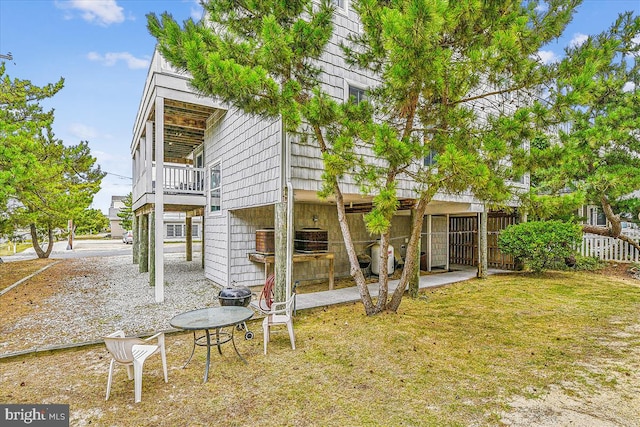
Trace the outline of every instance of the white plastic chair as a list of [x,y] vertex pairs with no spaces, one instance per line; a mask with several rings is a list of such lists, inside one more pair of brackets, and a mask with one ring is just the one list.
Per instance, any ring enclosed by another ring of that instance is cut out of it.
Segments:
[[[112,357],[110,365],[105,401],[109,399],[114,368],[115,364],[123,365],[127,367],[128,379],[134,379],[134,387],[135,403],[141,402],[142,378],[143,364],[148,357],[156,353],[160,352],[162,360],[165,383],[168,382],[165,347],[164,342],[164,333],[158,333],[144,340],[136,337],[125,337],[124,331],[117,331],[105,337],[104,338],[105,344]],[[148,344],[152,339],[157,339],[157,345]]]
[[295,350],[295,339],[293,327],[293,318],[292,313],[295,302],[295,292],[289,298],[289,299],[283,302],[273,302],[271,305],[270,311],[266,312],[266,316],[263,321],[264,347],[264,354],[267,355],[267,344],[270,339],[270,327],[277,325],[286,325],[288,330],[292,349]]

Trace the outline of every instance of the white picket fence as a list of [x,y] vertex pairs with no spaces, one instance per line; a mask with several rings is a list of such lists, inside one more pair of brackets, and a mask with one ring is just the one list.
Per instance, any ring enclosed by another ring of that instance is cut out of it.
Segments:
[[584,256],[593,256],[602,260],[624,262],[636,262],[640,261],[640,252],[635,248],[626,242],[614,238],[588,234],[584,234],[582,244],[579,249],[580,254]]

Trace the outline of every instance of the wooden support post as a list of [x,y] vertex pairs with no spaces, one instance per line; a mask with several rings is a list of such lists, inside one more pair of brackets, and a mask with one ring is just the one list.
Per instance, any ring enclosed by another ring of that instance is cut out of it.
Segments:
[[192,261],[192,245],[193,241],[192,230],[192,217],[186,217],[185,223],[186,233],[186,261]]
[[139,221],[140,223],[138,216],[134,215],[132,219],[133,239],[132,250],[133,264],[139,264],[140,237],[139,226],[140,226]]
[[[408,292],[411,297],[414,298],[418,295],[419,290],[420,268],[421,246],[421,238],[419,238],[417,243],[416,258],[413,270],[409,272],[408,288]],[[411,220],[412,228],[414,223],[416,214],[415,208],[411,208]],[[405,259],[405,266],[407,264]]]
[[275,302],[285,301],[286,297],[286,276],[287,254],[287,206],[286,199],[275,204],[275,228],[274,232],[275,244],[275,258],[274,271],[275,277],[274,296]]
[[483,212],[479,214],[480,217],[478,231],[478,264],[477,277],[483,279],[487,278],[487,271],[488,267],[487,260],[487,252],[488,248],[487,241],[487,231],[488,213],[485,205],[484,204]]
[[146,214],[141,215],[140,232],[140,246],[139,269],[139,273],[145,273],[149,271],[149,251],[148,228],[148,215]]
[[156,214],[155,210],[150,213],[149,226],[150,245],[149,252],[149,286],[154,287],[156,283],[156,262],[155,264],[156,254],[155,248],[156,244],[155,221]]

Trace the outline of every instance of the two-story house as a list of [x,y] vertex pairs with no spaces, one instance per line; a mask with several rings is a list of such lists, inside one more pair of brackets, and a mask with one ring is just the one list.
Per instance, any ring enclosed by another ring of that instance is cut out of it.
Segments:
[[[295,249],[289,259],[292,279],[297,281],[332,280],[334,276],[348,276],[350,267],[338,222],[335,203],[318,198],[323,168],[319,147],[283,133],[280,120],[269,120],[249,115],[209,98],[199,96],[188,85],[189,77],[176,71],[156,52],[152,60],[136,119],[131,150],[133,165],[133,209],[136,217],[135,240],[143,243],[134,247],[143,271],[150,258],[155,269],[156,300],[163,301],[163,245],[153,245],[153,241],[161,241],[163,213],[168,211],[185,213],[188,231],[192,217],[202,217],[204,246],[202,261],[206,278],[222,286],[236,284],[249,286],[263,284],[274,260],[270,240],[284,189],[291,195],[286,214],[294,231],[289,242]],[[451,263],[476,265],[478,254],[477,246],[478,220],[484,206],[470,195],[438,194],[430,205],[425,219],[422,239],[423,269],[449,269]],[[351,95],[358,100],[375,80],[349,67],[342,58],[339,43],[350,32],[358,31],[358,18],[354,11],[338,7],[335,17],[335,32],[327,52],[321,61],[323,87],[338,100],[348,101]],[[368,234],[363,221],[363,213],[370,209],[372,197],[361,195],[357,184],[347,182],[343,188],[349,223],[358,249],[363,255],[368,253],[378,237]],[[402,254],[410,232],[412,196],[411,182],[403,181],[399,186],[401,208],[393,220],[391,242],[397,254]],[[495,231],[515,221],[515,215],[491,213],[488,229]],[[509,262],[496,253],[490,255],[490,265],[505,268]],[[190,259],[191,236],[187,236],[187,259]],[[520,184],[526,188],[528,180]]]

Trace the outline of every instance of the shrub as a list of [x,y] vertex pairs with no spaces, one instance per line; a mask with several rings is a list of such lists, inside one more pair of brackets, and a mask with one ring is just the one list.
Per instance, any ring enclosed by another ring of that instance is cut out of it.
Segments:
[[576,262],[575,269],[585,271],[594,271],[602,269],[606,264],[605,262],[593,256],[584,256],[576,255]]
[[575,256],[575,248],[580,241],[582,234],[580,226],[576,224],[567,223],[560,221],[534,221],[509,226],[501,232],[498,238],[498,247],[503,253],[511,255],[519,262],[523,262],[536,273],[548,269],[570,257]]

